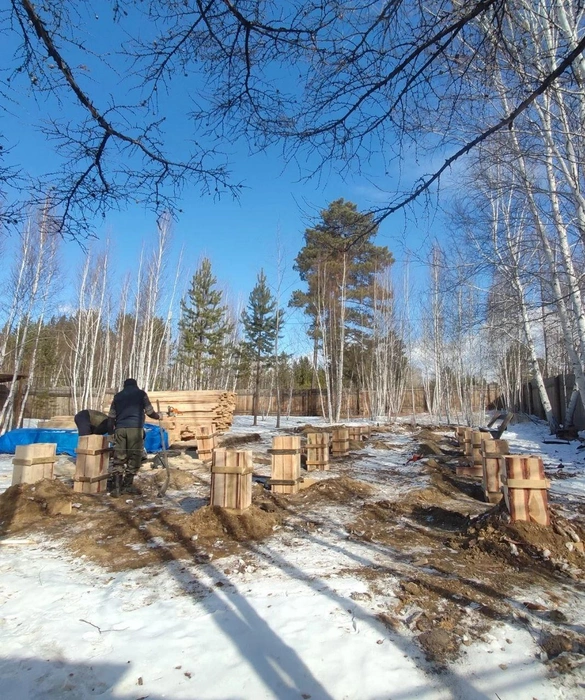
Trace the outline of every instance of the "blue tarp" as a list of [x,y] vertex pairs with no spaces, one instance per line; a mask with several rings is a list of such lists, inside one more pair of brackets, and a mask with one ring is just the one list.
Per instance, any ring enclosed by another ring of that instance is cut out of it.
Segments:
[[[57,443],[56,454],[66,454],[74,457],[78,441],[78,430],[60,429],[42,429],[26,428],[11,430],[0,437],[0,453],[14,454],[16,445],[39,443]],[[159,429],[158,425],[145,424],[144,428],[146,432],[145,447],[148,453],[160,452],[162,448]],[[168,434],[163,430],[165,443],[168,448]]]

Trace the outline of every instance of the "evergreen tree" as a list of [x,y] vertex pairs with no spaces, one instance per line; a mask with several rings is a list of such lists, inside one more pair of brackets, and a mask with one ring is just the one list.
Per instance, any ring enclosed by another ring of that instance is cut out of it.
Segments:
[[242,314],[242,321],[245,339],[244,348],[254,367],[255,377],[253,403],[254,425],[257,425],[258,404],[261,368],[270,366],[274,358],[274,348],[278,333],[277,304],[267,285],[265,273],[261,270],[257,278],[257,282],[250,295],[247,307]]
[[307,286],[306,291],[295,291],[290,304],[303,309],[311,320],[310,333],[314,342],[314,365],[317,366],[317,355],[321,352],[326,375],[327,405],[330,420],[339,422],[341,409],[343,376],[359,377],[362,368],[347,366],[358,357],[346,353],[348,345],[354,343],[363,346],[365,336],[371,333],[373,323],[376,274],[386,270],[393,262],[393,258],[386,246],[376,246],[371,242],[378,230],[372,215],[360,213],[354,203],[340,199],[331,203],[327,209],[321,212],[321,220],[316,226],[305,231],[305,244],[295,260],[295,269]]
[[196,390],[208,387],[213,383],[213,369],[220,365],[225,353],[225,342],[233,329],[227,317],[227,306],[222,305],[222,292],[214,288],[218,281],[212,273],[210,259],[204,258],[194,275],[186,297],[181,302],[181,317],[179,324],[181,335],[179,349],[179,360],[192,368],[194,384]]

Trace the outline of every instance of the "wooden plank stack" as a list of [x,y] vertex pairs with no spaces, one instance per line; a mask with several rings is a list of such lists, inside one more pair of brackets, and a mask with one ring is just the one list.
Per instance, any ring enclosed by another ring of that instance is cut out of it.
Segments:
[[331,453],[333,457],[343,457],[349,455],[349,430],[346,428],[335,428],[332,430]]
[[273,438],[272,448],[270,451],[272,457],[271,472],[271,477],[268,483],[274,493],[285,494],[293,494],[298,492],[301,479],[301,462],[300,458],[301,448],[301,440],[300,436],[278,436]]
[[504,457],[505,472],[502,476],[504,498],[512,521],[529,521],[544,525],[550,525],[550,518],[548,508],[548,496],[547,491],[551,483],[545,478],[543,462],[540,457],[529,455],[509,455]]
[[15,451],[15,456],[12,461],[13,466],[12,485],[20,484],[35,483],[43,479],[53,479],[54,464],[56,460],[56,443],[35,443],[26,445],[17,445]]
[[59,415],[51,418],[47,420],[39,421],[37,425],[38,428],[55,429],[77,429],[73,416]]
[[215,432],[222,433],[230,429],[233,419],[233,413],[235,409],[235,394],[231,392],[219,391],[205,391],[154,391],[148,392],[150,399],[154,406],[159,402],[162,414],[167,414],[171,410],[171,415],[164,418],[162,422],[163,428],[168,431],[170,443],[195,439],[197,427],[215,428]]
[[482,478],[483,489],[486,502],[496,504],[500,502],[503,496],[501,489],[501,475],[504,470],[504,457],[509,454],[509,446],[507,440],[495,440],[487,437],[482,440],[483,473]]
[[241,514],[251,506],[253,465],[251,452],[222,449],[215,449],[213,453],[211,469],[211,486],[210,505],[221,507],[235,514]]
[[111,452],[108,436],[97,435],[79,436],[77,450],[76,469],[74,477],[74,491],[89,494],[95,494],[105,492],[107,488],[109,457]]
[[307,471],[320,470],[329,470],[329,453],[330,433],[307,433],[307,438],[306,453],[307,457],[306,464]]
[[216,433],[213,427],[203,426],[197,426],[196,431],[197,451],[199,459],[205,462],[210,462],[212,459],[212,454],[216,447]]

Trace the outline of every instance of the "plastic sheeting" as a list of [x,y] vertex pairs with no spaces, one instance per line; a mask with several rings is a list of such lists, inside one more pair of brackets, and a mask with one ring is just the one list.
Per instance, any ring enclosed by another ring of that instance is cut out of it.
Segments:
[[[66,454],[75,457],[78,440],[78,430],[62,429],[46,429],[24,428],[10,431],[0,437],[0,453],[14,454],[16,446],[37,443],[57,443],[56,454]],[[145,442],[145,448],[148,453],[158,452],[162,450],[159,427],[160,426],[146,423],[144,427],[146,433]],[[163,429],[164,440],[168,448],[168,434]]]

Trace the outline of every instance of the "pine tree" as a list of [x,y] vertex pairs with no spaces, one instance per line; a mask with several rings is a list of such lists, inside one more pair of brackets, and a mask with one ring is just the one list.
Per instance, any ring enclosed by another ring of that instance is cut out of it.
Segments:
[[310,334],[314,342],[314,364],[320,350],[326,374],[327,410],[330,421],[340,421],[343,380],[344,375],[356,378],[363,372],[361,367],[349,367],[350,362],[358,356],[345,353],[350,344],[364,345],[364,338],[371,334],[374,315],[374,294],[376,275],[385,270],[393,263],[393,257],[387,247],[374,245],[371,241],[377,231],[373,216],[359,212],[355,204],[341,199],[331,203],[327,209],[321,212],[321,222],[305,231],[305,244],[295,260],[295,268],[307,286],[306,291],[298,291],[293,294],[291,306],[302,308],[311,320]]
[[246,353],[253,363],[255,375],[253,402],[254,426],[257,422],[259,390],[261,369],[270,365],[274,358],[274,346],[279,332],[278,323],[277,304],[267,285],[265,273],[261,270],[257,278],[257,282],[250,295],[247,307],[242,314],[242,322],[244,330],[245,340],[244,346]]
[[193,277],[186,299],[181,300],[181,317],[179,324],[181,335],[179,350],[179,360],[193,369],[194,389],[201,389],[209,386],[213,382],[212,370],[220,365],[225,352],[225,342],[233,328],[227,317],[227,306],[222,305],[222,292],[214,288],[218,281],[212,273],[210,259],[204,258]]

